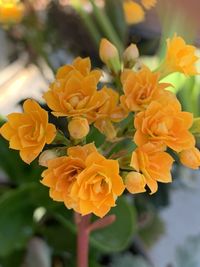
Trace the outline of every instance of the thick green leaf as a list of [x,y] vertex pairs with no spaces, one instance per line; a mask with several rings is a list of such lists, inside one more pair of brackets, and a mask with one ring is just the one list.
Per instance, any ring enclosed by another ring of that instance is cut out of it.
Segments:
[[0,266],[3,267],[16,267],[21,266],[24,258],[25,251],[23,250],[17,250],[15,251],[7,256],[8,257],[2,258],[0,258]]
[[150,265],[142,258],[138,256],[134,256],[130,253],[126,253],[126,254],[115,257],[110,267],[149,267],[152,265]]
[[11,149],[9,149],[9,145],[7,141],[5,141],[0,135],[0,168],[8,175],[9,179],[16,183],[27,182],[31,182],[38,179],[40,175],[41,171],[41,169],[38,164],[37,165],[35,161],[30,165],[25,164],[21,159],[19,156],[19,152]]
[[7,255],[16,249],[22,248],[26,243],[28,239],[32,236],[33,232],[33,210],[34,210],[33,206],[29,200],[29,195],[32,190],[34,190],[35,184],[30,184],[18,189],[9,191],[2,196],[0,200],[0,243],[0,256],[5,256]]
[[116,207],[112,209],[109,213],[110,214],[115,214],[116,216],[116,221],[111,225],[103,229],[94,232],[91,237],[91,244],[92,244],[100,250],[104,252],[114,252],[123,250],[129,243],[131,240],[133,235],[136,230],[136,212],[133,206],[130,205],[124,197],[120,197],[117,202],[117,203]]

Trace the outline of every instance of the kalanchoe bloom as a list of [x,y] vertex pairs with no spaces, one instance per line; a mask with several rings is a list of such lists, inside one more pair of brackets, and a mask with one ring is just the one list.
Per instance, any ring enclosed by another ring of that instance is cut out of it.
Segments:
[[170,85],[166,83],[159,83],[159,73],[155,73],[151,72],[149,68],[145,66],[143,66],[141,70],[137,72],[135,71],[125,70],[121,77],[122,82],[123,86],[123,90],[125,95],[121,97],[123,102],[124,102],[129,110],[134,112],[139,111],[146,109],[149,104],[154,100],[156,100],[160,98],[162,94],[163,94],[167,91],[163,90]]
[[128,113],[119,102],[119,94],[111,88],[107,88],[105,85],[101,90],[107,94],[107,99],[103,105],[97,110],[96,111],[96,115],[95,124],[94,122],[95,127],[99,129],[99,131],[106,135],[108,139],[113,139],[116,135],[116,131],[112,123],[113,122],[119,122],[128,116]]
[[179,155],[181,163],[187,167],[191,168],[192,169],[198,169],[200,166],[200,153],[199,149],[195,148],[197,147],[192,147],[192,148],[185,150],[182,151]]
[[72,147],[68,149],[68,156],[62,157],[48,161],[48,169],[44,171],[42,175],[43,177],[42,183],[50,188],[50,196],[57,201],[63,201],[68,208],[72,208],[77,212],[83,215],[93,213],[101,218],[109,211],[111,207],[115,206],[115,203],[117,196],[121,195],[124,189],[124,185],[122,179],[119,175],[119,169],[118,162],[113,160],[108,160],[99,154],[93,144],[89,144],[82,147],[80,146]]
[[136,24],[142,22],[144,20],[145,14],[143,8],[137,3],[131,0],[124,0],[123,5],[124,12],[126,21],[128,24]]
[[44,95],[44,99],[46,100],[47,104],[53,111],[53,115],[58,116],[65,116],[72,117],[83,116],[87,118],[91,122],[93,118],[91,117],[91,113],[98,108],[105,102],[106,98],[105,92],[97,91],[97,84],[99,81],[101,75],[101,71],[97,70],[91,71],[91,63],[89,58],[78,58],[74,60],[72,65],[66,65],[60,68],[59,69],[56,75],[56,79],[51,85],[48,91]]
[[143,145],[149,142],[157,144],[157,145],[166,146],[172,149],[177,152],[188,149],[195,145],[195,140],[193,136],[189,131],[189,129],[193,122],[193,115],[190,113],[181,111],[181,105],[172,93],[170,97],[170,91],[168,98],[164,97],[159,99],[159,101],[154,101],[148,106],[146,110],[138,113],[135,117],[134,123],[136,130],[134,138],[135,143],[139,146]]
[[75,196],[71,197],[71,190],[73,186],[77,179],[79,173],[84,170],[86,166],[85,161],[88,155],[96,151],[94,144],[90,144],[83,147],[78,146],[69,148],[67,151],[68,156],[64,156],[53,159],[48,161],[48,168],[42,174],[43,180],[40,182],[50,188],[49,192],[50,196],[53,200],[58,201],[64,202],[67,208],[71,209],[71,208],[78,212],[79,212],[78,198]]
[[13,113],[8,116],[8,121],[2,126],[0,130],[0,134],[6,139],[10,141],[10,148],[20,151],[20,155],[23,161],[29,164],[31,162],[37,157],[42,150],[46,144],[50,144],[53,140],[56,134],[56,127],[52,124],[48,123],[48,114],[45,110],[40,107],[38,103],[33,100],[27,99],[23,105],[24,113]]
[[157,182],[170,183],[172,179],[170,171],[174,160],[168,153],[164,152],[159,148],[155,145],[149,143],[138,148],[132,153],[132,157],[130,166],[134,168],[136,172],[130,172],[126,178],[125,184],[129,192],[134,193],[139,193],[145,191],[145,186],[147,185],[151,191],[151,193],[155,193],[158,187]]
[[25,9],[23,4],[19,1],[13,0],[8,1],[0,0],[0,23],[5,24],[19,23],[22,19],[24,15],[24,9]]
[[97,152],[94,152],[88,156],[85,162],[86,167],[79,175],[76,182],[73,186],[71,193],[72,197],[78,197],[79,205],[79,210],[82,215],[93,213],[98,216],[101,217],[105,216],[109,211],[111,207],[114,207],[115,205],[116,198],[122,194],[124,190],[124,186],[123,181],[119,174],[119,166],[117,160],[109,160],[104,157]]
[[196,63],[198,59],[199,58],[195,55],[196,49],[195,47],[191,45],[187,45],[184,40],[180,37],[175,35],[172,39],[168,39],[167,42],[167,51],[165,60],[162,66],[161,67],[162,76],[165,76],[169,74],[174,72],[178,72],[182,73],[186,75],[194,75],[198,74],[196,67]]
[[74,117],[69,121],[68,126],[68,128],[70,135],[73,139],[82,139],[88,135],[90,129],[89,126],[87,119],[82,117]]

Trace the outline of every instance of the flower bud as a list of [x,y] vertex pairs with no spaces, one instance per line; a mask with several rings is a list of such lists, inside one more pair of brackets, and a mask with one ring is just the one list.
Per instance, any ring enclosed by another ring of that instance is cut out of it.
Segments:
[[99,55],[101,59],[107,66],[110,70],[117,74],[120,70],[121,69],[119,55],[117,48],[110,42],[107,39],[103,38],[100,44]]
[[192,149],[183,150],[179,155],[181,163],[187,167],[193,169],[198,169],[200,166],[200,151],[195,147],[190,148]]
[[130,44],[132,45],[129,45],[126,49],[123,54],[123,59],[125,68],[130,68],[130,69],[135,65],[136,61],[137,60],[139,56],[139,52],[137,46],[134,44]]
[[68,128],[70,135],[73,139],[82,139],[87,136],[87,135],[89,132],[89,125],[87,119],[82,117],[75,117],[71,119],[68,125]]
[[55,150],[46,150],[42,152],[39,157],[39,165],[42,166],[47,167],[48,165],[48,161],[57,157],[58,157],[58,156]]
[[146,191],[145,188],[146,183],[145,180],[144,176],[140,173],[138,172],[132,171],[128,173],[125,179],[125,184],[126,188],[130,193],[134,194],[144,192]]

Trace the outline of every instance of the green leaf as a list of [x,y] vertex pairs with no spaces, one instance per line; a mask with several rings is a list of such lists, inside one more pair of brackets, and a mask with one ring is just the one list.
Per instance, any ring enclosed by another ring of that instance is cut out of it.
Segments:
[[91,126],[90,131],[90,132],[87,137],[86,139],[87,143],[91,143],[94,142],[96,147],[98,147],[103,144],[105,140],[105,136],[101,133],[100,132],[98,129],[93,126]]
[[144,259],[138,256],[134,256],[130,253],[126,253],[126,254],[115,257],[110,267],[151,267]]
[[136,147],[135,142],[134,144],[133,139],[129,138],[123,140],[118,142],[111,150],[107,156],[108,157],[109,157],[114,154],[119,153],[121,152],[119,151],[126,151],[126,155],[134,150]]
[[16,267],[21,266],[24,258],[24,255],[25,251],[21,250],[17,250],[15,251],[7,256],[8,257],[2,258],[0,258],[0,266],[5,267],[14,267],[14,266]]
[[131,206],[124,197],[121,197],[117,200],[116,207],[112,209],[109,213],[110,214],[115,214],[116,216],[116,221],[112,224],[104,229],[98,230],[92,233],[91,238],[91,244],[100,250],[104,252],[114,252],[123,250],[129,243],[132,238],[133,235],[136,231],[136,212],[134,208],[134,206]]
[[17,249],[23,248],[26,243],[28,239],[32,236],[33,232],[33,212],[34,208],[32,204],[30,203],[29,199],[29,195],[32,190],[34,190],[34,184],[30,184],[18,189],[9,191],[2,196],[0,200],[0,215],[1,213],[0,222],[0,256],[5,256]]
[[193,135],[198,136],[200,135],[200,117],[196,118],[194,118],[192,128],[191,126],[190,131]]

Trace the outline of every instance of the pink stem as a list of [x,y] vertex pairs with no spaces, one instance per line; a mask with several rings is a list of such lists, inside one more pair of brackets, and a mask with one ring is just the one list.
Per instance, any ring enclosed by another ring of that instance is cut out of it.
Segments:
[[88,226],[88,230],[90,234],[91,232],[99,229],[104,228],[108,226],[113,223],[116,219],[116,217],[113,213],[113,215],[109,215],[103,218],[97,220]]
[[91,215],[82,216],[78,214],[75,215],[75,220],[77,224],[77,267],[88,267],[88,263],[89,245],[89,231],[87,230],[90,222]]

